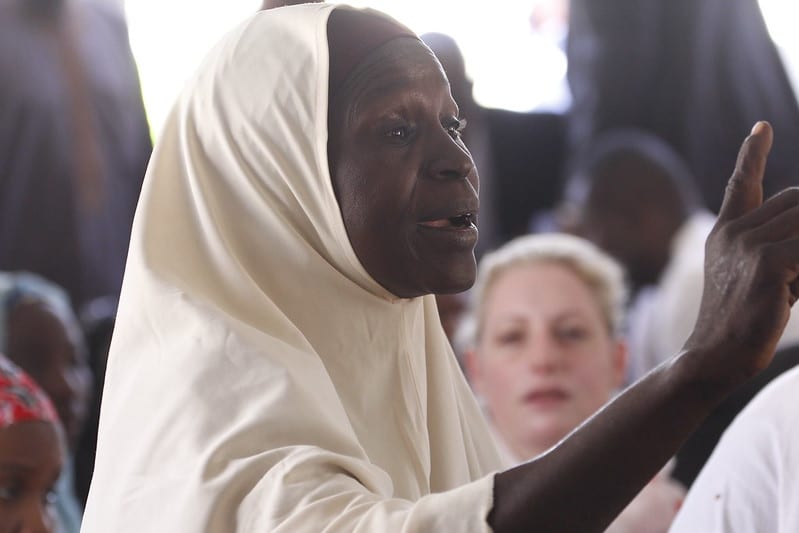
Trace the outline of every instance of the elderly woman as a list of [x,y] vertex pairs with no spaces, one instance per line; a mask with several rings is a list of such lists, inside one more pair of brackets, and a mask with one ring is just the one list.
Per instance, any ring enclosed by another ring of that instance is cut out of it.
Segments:
[[[510,467],[540,455],[552,447],[609,401],[623,382],[627,348],[620,336],[626,293],[622,269],[614,260],[583,239],[563,234],[549,234],[520,237],[483,258],[472,294],[471,307],[464,324],[471,333],[466,354],[466,369],[472,384],[481,397],[497,438],[504,465]],[[666,531],[685,492],[664,473],[656,477],[607,530],[615,533]]]
[[737,384],[767,364],[790,305],[799,252],[780,242],[763,255],[758,245],[776,225],[783,240],[799,234],[799,225],[778,218],[787,205],[778,199],[758,209],[760,178],[772,134],[765,123],[748,139],[708,258],[711,280],[697,330],[682,354],[617,400],[554,451],[533,462],[502,473],[487,428],[443,334],[432,294],[461,291],[473,284],[477,174],[459,134],[463,124],[439,63],[414,34],[387,17],[344,7],[318,4],[261,11],[233,31],[213,50],[174,108],[151,160],[137,213],[105,384],[95,473],[82,533],[284,531],[591,531],[603,528],[652,477],[708,410]]
[[63,436],[55,410],[47,397],[37,384],[19,368],[0,354],[0,533],[17,533],[26,532],[49,533],[62,530],[60,525],[56,530],[57,521],[53,507],[55,485],[64,461],[64,449]]

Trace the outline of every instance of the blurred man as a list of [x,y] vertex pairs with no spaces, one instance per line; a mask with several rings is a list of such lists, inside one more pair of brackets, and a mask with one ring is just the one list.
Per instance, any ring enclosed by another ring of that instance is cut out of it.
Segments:
[[13,0],[0,3],[0,271],[33,271],[66,288],[76,309],[93,298],[119,294],[134,211],[151,148],[135,64],[130,50],[125,22],[116,5],[73,0]]

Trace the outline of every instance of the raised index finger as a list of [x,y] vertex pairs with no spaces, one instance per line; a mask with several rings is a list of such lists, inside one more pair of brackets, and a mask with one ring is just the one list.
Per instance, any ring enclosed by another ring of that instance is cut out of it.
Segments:
[[737,218],[761,205],[763,200],[763,194],[762,183],[767,157],[772,144],[773,136],[772,128],[768,122],[760,121],[753,128],[751,133],[744,141],[739,152],[735,169],[727,185],[722,205],[719,212],[718,221],[721,222]]

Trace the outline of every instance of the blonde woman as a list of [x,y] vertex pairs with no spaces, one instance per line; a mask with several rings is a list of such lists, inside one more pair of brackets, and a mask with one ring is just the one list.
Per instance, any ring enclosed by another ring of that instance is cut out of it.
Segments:
[[[543,454],[604,405],[622,384],[627,355],[625,342],[620,335],[627,292],[621,266],[587,241],[566,234],[524,236],[486,256],[480,266],[468,322],[470,330],[466,360],[467,373],[475,389],[483,400],[505,462],[508,467]],[[657,476],[611,527],[611,531],[666,531],[678,508],[684,491],[664,473]]]

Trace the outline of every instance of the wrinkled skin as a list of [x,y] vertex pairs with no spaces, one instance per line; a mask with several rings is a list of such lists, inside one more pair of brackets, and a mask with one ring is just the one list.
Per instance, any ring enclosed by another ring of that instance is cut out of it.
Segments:
[[[476,272],[474,250],[478,232],[473,222],[478,209],[478,175],[470,154],[461,140],[459,110],[451,95],[448,82],[439,63],[428,48],[415,38],[398,38],[387,42],[372,53],[343,86],[331,104],[329,123],[329,163],[332,182],[349,239],[355,252],[365,269],[378,283],[398,297],[407,298],[428,294],[445,294],[463,291],[473,284]],[[451,220],[463,214],[471,215],[472,222],[455,226]]]
[[[765,156],[771,144],[771,130],[767,127],[762,133],[747,140],[740,154],[736,169],[729,182],[718,220],[706,243],[705,287],[696,327],[686,344],[686,349],[710,352],[718,351],[721,357],[716,364],[729,369],[731,376],[717,376],[737,384],[769,365],[781,333],[790,316],[790,309],[797,297],[795,285],[799,270],[799,188],[789,188],[762,203],[762,180],[752,178],[764,174]],[[712,372],[708,379],[713,380],[718,369],[709,368]]]

